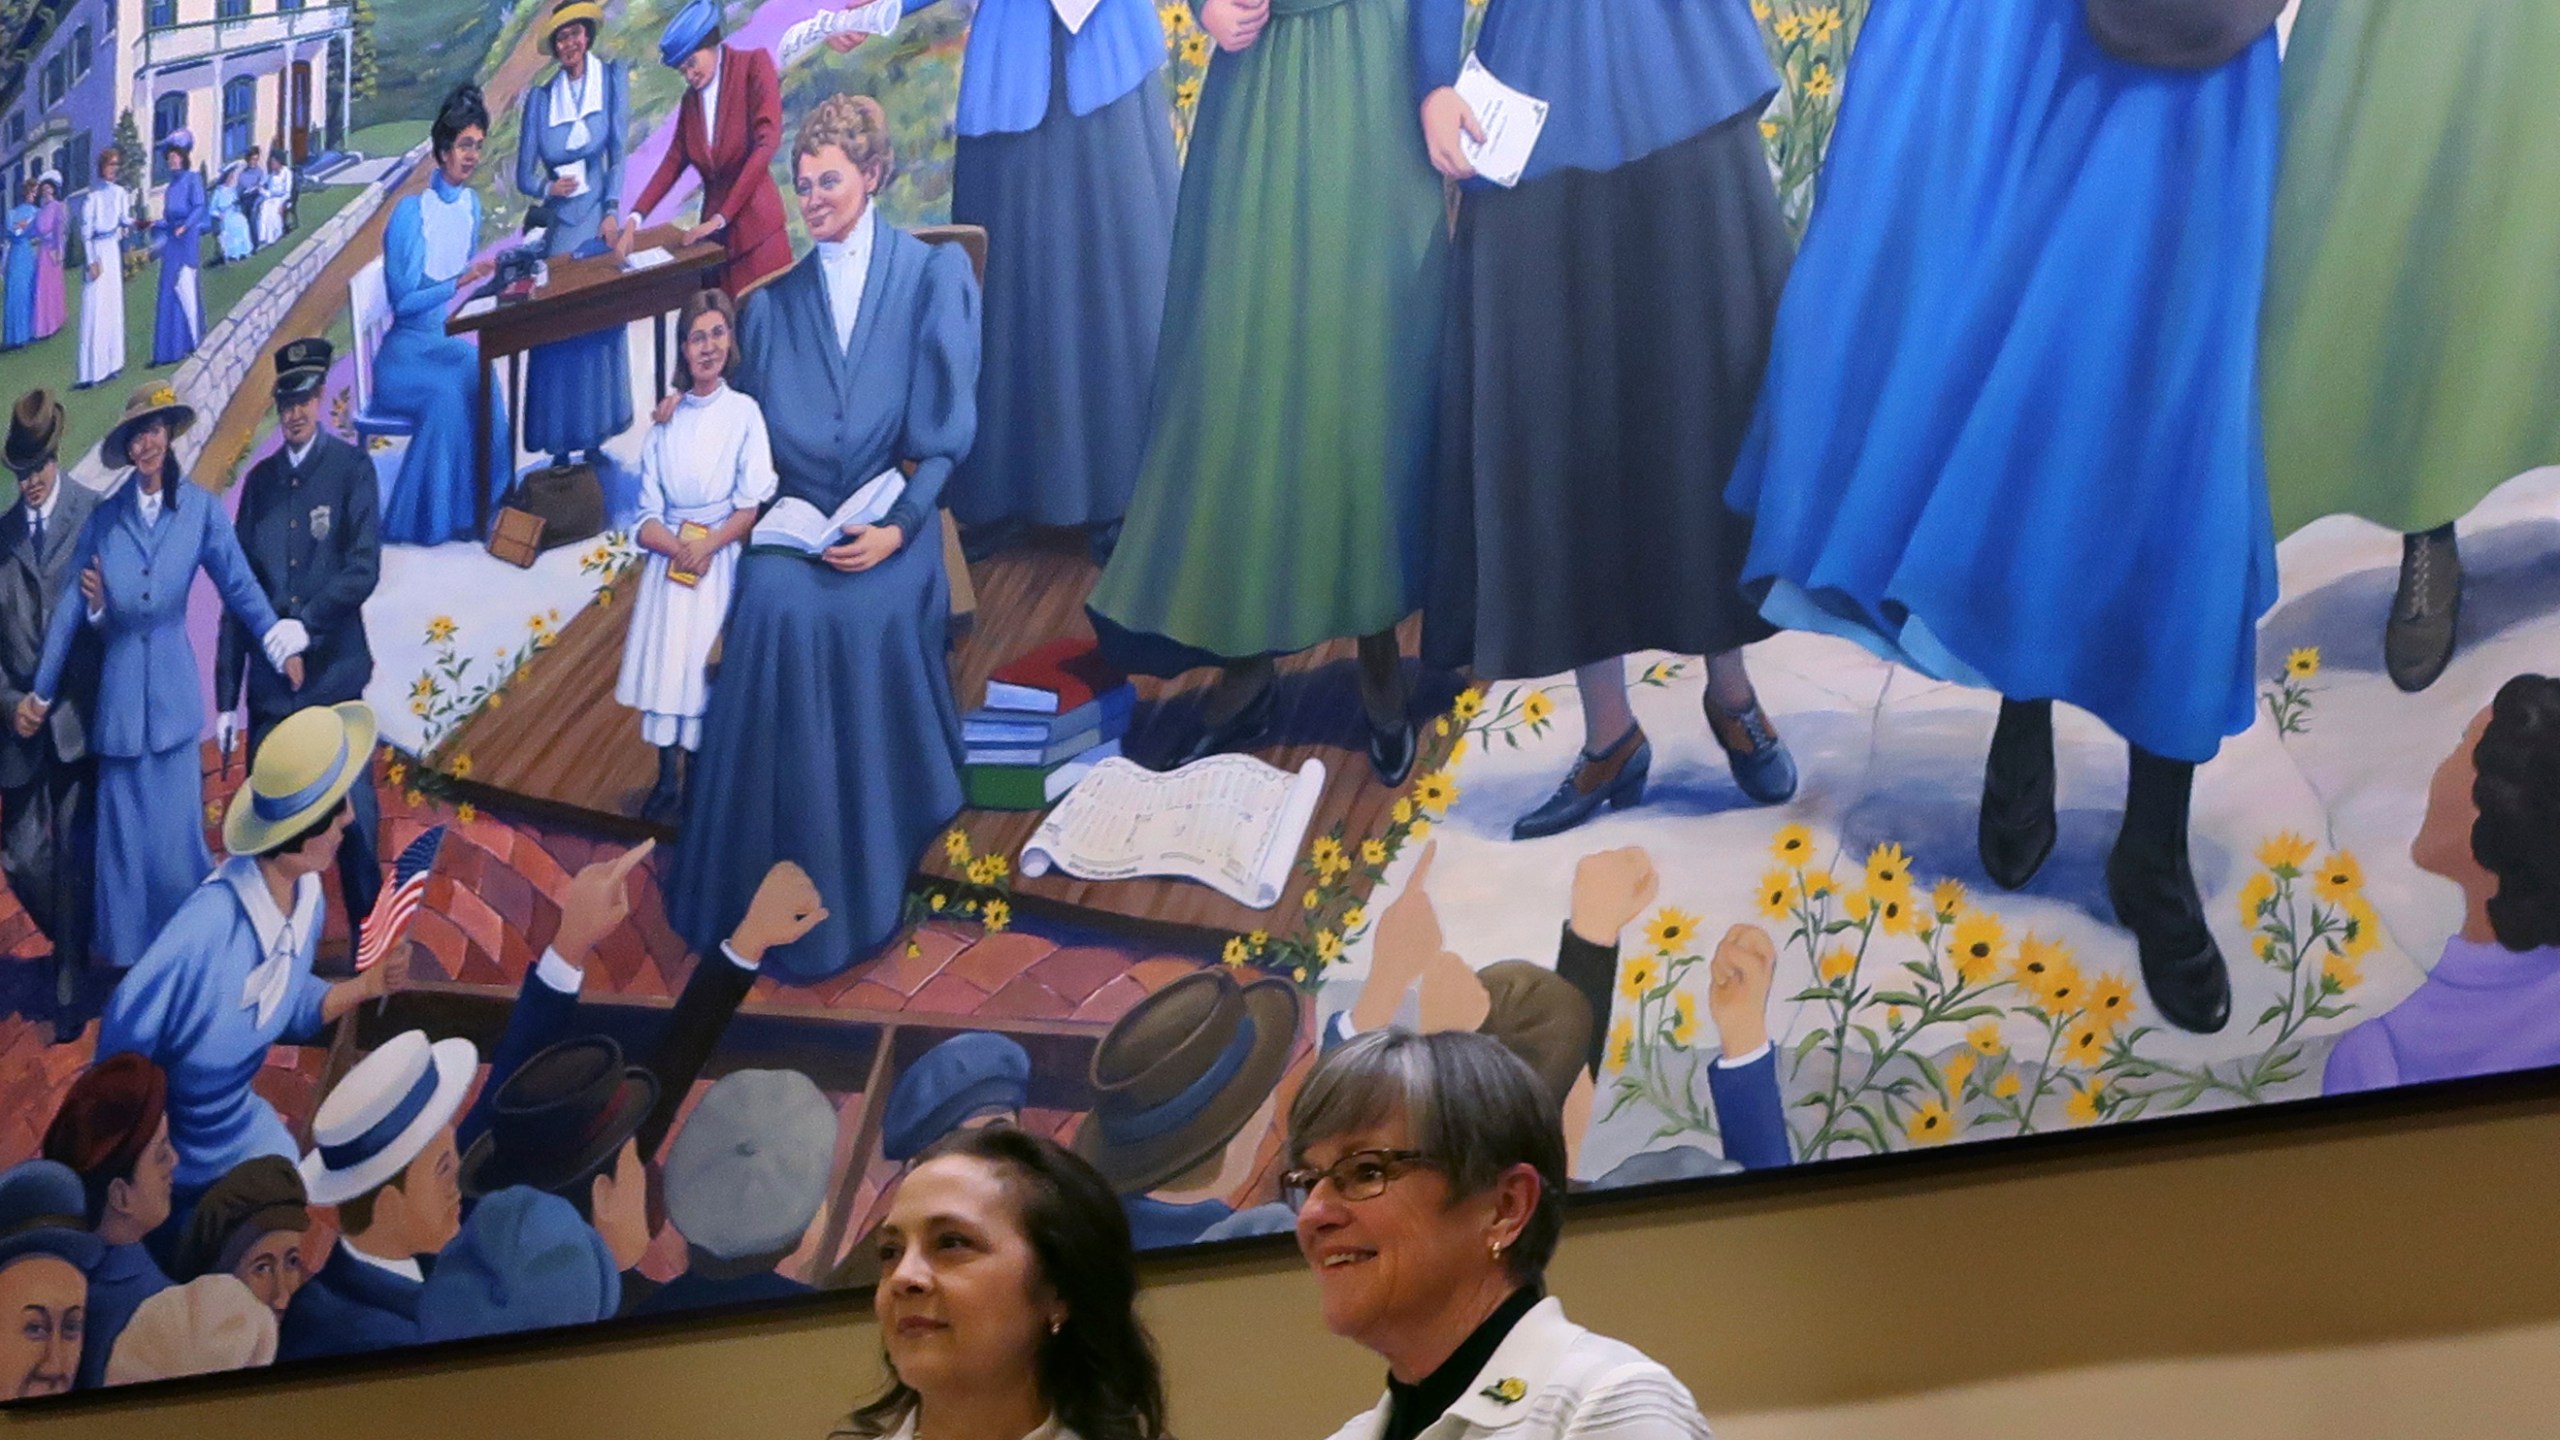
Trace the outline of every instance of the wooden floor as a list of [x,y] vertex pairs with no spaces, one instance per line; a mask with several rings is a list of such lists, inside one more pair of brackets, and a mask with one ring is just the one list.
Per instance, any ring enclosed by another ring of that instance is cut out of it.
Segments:
[[[515,807],[628,835],[661,834],[634,818],[656,771],[656,756],[639,738],[635,715],[612,701],[628,619],[627,586],[616,603],[584,611],[506,692],[503,705],[473,718],[442,753],[472,757],[467,790],[488,807]],[[1352,643],[1346,639],[1284,661],[1272,742],[1257,756],[1287,771],[1313,756],[1326,764],[1327,785],[1309,833],[1320,836],[1338,823],[1353,837],[1375,832],[1395,795],[1377,784],[1368,766]],[[1078,544],[1009,551],[970,566],[980,600],[976,623],[951,656],[954,689],[964,710],[981,703],[988,674],[1007,660],[1061,636],[1091,637],[1083,603],[1099,573]],[[1180,937],[1286,929],[1307,878],[1299,874],[1272,910],[1253,911],[1204,886],[1177,880],[1081,881],[1056,873],[1015,882],[1016,904],[1117,931]],[[1199,723],[1199,700],[1214,672],[1203,670],[1170,682],[1142,681],[1127,754],[1153,764],[1185,743]],[[977,852],[1017,856],[1043,812],[968,811],[958,819]],[[952,878],[938,845],[917,860],[924,876]],[[1446,708],[1450,694],[1434,691],[1417,697],[1417,714]]]

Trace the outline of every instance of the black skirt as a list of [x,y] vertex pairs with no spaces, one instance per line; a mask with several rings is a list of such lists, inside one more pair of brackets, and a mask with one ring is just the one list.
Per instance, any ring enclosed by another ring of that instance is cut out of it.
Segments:
[[1754,412],[1791,251],[1753,111],[1608,172],[1568,170],[1465,196],[1453,283],[1423,651],[1432,662],[1493,678],[1539,677],[1642,650],[1719,653],[1773,633],[1736,587],[1750,541],[1749,520],[1726,509],[1722,497]]

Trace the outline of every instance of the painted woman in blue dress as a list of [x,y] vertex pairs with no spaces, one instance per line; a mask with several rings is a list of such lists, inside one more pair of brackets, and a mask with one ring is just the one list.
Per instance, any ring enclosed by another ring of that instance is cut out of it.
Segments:
[[[470,341],[445,334],[446,313],[457,293],[474,288],[495,273],[494,259],[473,259],[481,217],[480,201],[467,184],[480,162],[489,117],[477,87],[463,84],[444,99],[431,133],[436,167],[428,191],[399,201],[384,229],[385,283],[395,320],[376,353],[373,397],[376,408],[412,422],[415,430],[381,517],[383,539],[396,543],[431,545],[473,536],[476,526],[473,391],[479,375],[478,353]],[[493,380],[486,402],[492,407],[489,499],[493,505],[506,487],[511,469],[503,401]]]
[[[559,63],[551,77],[526,92],[514,180],[519,191],[548,210],[543,252],[554,259],[598,251],[620,238],[618,202],[630,115],[624,66],[591,53],[603,12],[596,0],[560,0],[550,14],[545,48]],[[625,327],[616,325],[533,349],[527,359],[524,386],[524,448],[564,464],[578,451],[600,461],[603,442],[630,427],[633,419]]]
[[[949,504],[971,554],[984,553],[1020,536],[1026,526],[1089,527],[1096,552],[1107,552],[1131,499],[1145,444],[1180,179],[1164,67],[1167,40],[1153,0],[1101,0],[1072,32],[1047,0],[981,0],[969,22],[955,122],[952,220],[987,229],[985,357],[980,379],[978,439],[952,481]],[[853,32],[830,42],[843,51],[865,38]],[[904,0],[911,15],[939,0]]]
[[7,213],[7,253],[4,301],[0,301],[0,347],[14,349],[30,343],[35,337],[36,292],[38,277],[37,207],[30,201],[22,201]]
[[162,141],[169,180],[161,199],[161,220],[152,227],[161,244],[161,266],[151,363],[155,366],[173,365],[192,354],[202,335],[203,321],[199,283],[203,240],[211,218],[208,191],[202,176],[192,168],[193,133],[182,127]]
[[187,632],[188,593],[200,568],[230,612],[258,638],[267,663],[298,689],[309,636],[299,620],[279,619],[258,583],[221,502],[183,477],[171,447],[196,417],[164,381],[137,389],[100,449],[106,464],[131,467],[85,523],[70,564],[76,576],[53,613],[35,682],[13,719],[20,735],[33,735],[60,694],[74,642],[84,625],[102,642],[97,693],[88,711],[89,746],[98,759],[96,926],[98,949],[118,970],[132,965],[213,865],[204,835],[200,744],[206,718],[198,660]]
[[1776,624],[1845,636],[1921,673],[1995,690],[2004,698],[1982,789],[1978,847],[1987,874],[2009,889],[2028,883],[2056,842],[2052,702],[2090,710],[2133,747],[2128,802],[2106,872],[2115,917],[2135,935],[2151,999],[2178,1026],[2212,1032],[2228,1020],[2230,984],[2190,872],[2187,835],[2193,769],[2254,719],[2255,623],[2276,598],[2277,577],[2258,427],[2256,341],[2276,165],[2278,43],[2271,29],[2214,69],[2173,70],[2128,63],[2099,46],[2079,0],[1876,0],[1857,48],[1810,231],[1783,302],[1762,405],[1728,499],[1757,522],[1743,582]]
[[795,187],[814,252],[748,297],[735,388],[763,403],[780,496],[832,512],[871,479],[912,461],[904,492],[878,524],[852,527],[819,555],[762,547],[744,556],[667,891],[674,926],[710,954],[775,862],[796,861],[814,881],[829,916],[801,941],[769,950],[764,967],[788,983],[833,976],[872,955],[901,925],[907,877],[927,844],[962,808],[960,724],[945,655],[948,594],[938,511],[946,482],[974,436],[979,347],[978,291],[967,256],[957,245],[932,246],[881,221],[870,201],[893,164],[886,119],[876,101],[839,94],[816,106],[795,140]]

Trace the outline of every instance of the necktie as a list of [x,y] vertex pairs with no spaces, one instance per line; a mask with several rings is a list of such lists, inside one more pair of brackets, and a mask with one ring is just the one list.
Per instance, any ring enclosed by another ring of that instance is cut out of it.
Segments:
[[30,511],[31,521],[31,540],[33,548],[40,559],[44,549],[44,520],[41,512]]

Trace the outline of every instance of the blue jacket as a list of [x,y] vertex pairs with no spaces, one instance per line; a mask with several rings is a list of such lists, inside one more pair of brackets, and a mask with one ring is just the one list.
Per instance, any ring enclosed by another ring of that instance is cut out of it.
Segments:
[[351,1257],[342,1239],[332,1250],[326,1264],[292,1297],[281,1323],[277,1355],[279,1361],[349,1355],[419,1344],[418,1303],[424,1286]]
[[[90,750],[102,756],[135,758],[196,744],[205,732],[206,716],[196,657],[186,631],[187,598],[196,570],[205,570],[227,609],[261,638],[278,621],[215,497],[180,477],[171,478],[157,522],[146,527],[139,507],[139,481],[130,478],[91,514],[70,565],[71,579],[52,619],[33,692],[53,701],[87,609],[76,578],[95,556],[101,563],[106,591],[98,690],[89,719]],[[263,651],[250,663],[267,667]]]
[[226,617],[220,633],[215,670],[216,705],[227,712],[238,703],[245,685],[251,716],[269,726],[300,707],[360,700],[373,674],[373,662],[360,610],[378,584],[380,550],[378,480],[368,456],[354,446],[323,431],[297,470],[281,448],[255,465],[247,475],[235,527],[252,572],[280,616],[300,620],[309,632],[304,685],[296,691],[264,659],[259,640],[237,616]]
[[[958,136],[1027,132],[1043,121],[1050,103],[1053,37],[1061,31],[1048,0],[980,0],[970,28],[963,60],[955,123]],[[1069,109],[1081,118],[1127,95],[1166,62],[1168,44],[1153,0],[1101,0],[1080,31],[1068,36],[1065,66]],[[903,13],[911,15],[938,0],[905,0]]]
[[114,1345],[142,1303],[173,1284],[141,1243],[110,1246],[90,1272],[83,1347],[75,1381],[75,1389],[101,1388]]

